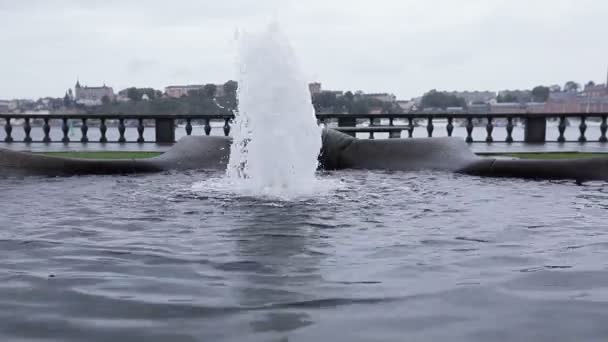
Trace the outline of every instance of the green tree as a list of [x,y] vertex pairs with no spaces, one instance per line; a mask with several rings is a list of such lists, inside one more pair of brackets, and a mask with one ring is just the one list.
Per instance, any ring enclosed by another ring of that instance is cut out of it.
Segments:
[[102,104],[107,106],[108,105],[111,103],[111,99],[106,95],[104,95],[101,100]]
[[455,95],[444,92],[439,92],[433,89],[424,95],[421,101],[421,106],[424,108],[438,108],[445,109],[449,107],[466,107],[466,101],[462,98]]
[[350,91],[346,91],[348,92],[344,93],[344,97],[347,102],[352,102],[354,99],[354,94]]
[[134,102],[141,101],[143,94],[140,90],[134,87],[132,87],[127,89],[127,97],[132,101],[136,101]]
[[230,80],[223,84],[224,90],[224,96],[217,101],[227,110],[230,111],[237,109],[237,94],[238,86],[237,82]]
[[505,93],[504,93],[497,96],[497,102],[500,103],[508,103],[519,102],[519,101],[518,97],[514,94],[509,92]]
[[203,98],[205,97],[205,93],[203,89],[194,89],[196,90],[192,90],[188,91],[188,93],[187,97],[192,98]]
[[66,108],[70,108],[72,105],[72,101],[67,91],[63,99],[63,106]]
[[331,92],[320,92],[322,93],[313,94],[312,101],[312,102],[314,106],[317,111],[324,109],[332,108],[336,105],[337,101],[337,97],[335,93]]
[[238,83],[236,81],[230,80],[224,84],[224,92],[226,96],[234,96],[236,97],[238,87]]
[[545,102],[548,100],[550,92],[550,88],[545,86],[538,86],[532,89],[532,98],[534,102]]
[[348,113],[351,114],[369,114],[370,110],[370,107],[368,102],[364,100],[357,100],[352,103],[352,105],[348,109]]
[[214,98],[217,92],[217,86],[213,84],[208,84],[204,86],[204,92],[205,96],[211,99]]
[[564,86],[564,91],[569,92],[578,92],[578,91],[580,88],[580,84],[574,81],[568,81]]
[[157,97],[157,92],[155,89],[151,88],[140,88],[142,89],[138,89],[142,94],[142,98],[144,94],[147,95],[148,99],[151,100],[156,99]]

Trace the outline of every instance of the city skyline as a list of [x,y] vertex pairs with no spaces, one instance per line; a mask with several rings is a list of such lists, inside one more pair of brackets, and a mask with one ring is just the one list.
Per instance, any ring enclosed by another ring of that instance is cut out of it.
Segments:
[[[116,94],[127,91],[129,88],[152,89],[159,91],[170,97],[178,97],[186,95],[187,91],[181,89],[184,88],[201,89],[206,85],[212,84],[218,87],[222,87],[223,83],[211,83],[199,82],[196,84],[181,84],[183,85],[173,84],[165,85],[160,87],[138,86],[131,85],[119,88],[113,87],[111,83],[91,84],[84,82],[80,85],[80,78],[76,78],[76,84],[69,87],[62,93],[57,95],[45,95],[37,97],[5,98],[0,96],[0,100],[34,100],[46,98],[60,98],[69,93],[75,92],[78,87],[93,89],[102,89],[106,88],[116,90]],[[447,93],[492,93],[498,96],[501,92],[510,91],[530,91],[533,87],[528,88],[516,88],[508,89],[504,88],[496,89],[487,89],[483,90],[477,89],[446,89],[434,88],[412,96],[407,98],[398,98],[395,93],[385,89],[384,91],[378,92],[367,92],[362,89],[354,89],[350,88],[342,89],[329,89],[323,88],[323,91],[328,91],[338,93],[344,93],[348,91],[354,92],[361,92],[368,95],[379,94],[394,96],[396,101],[407,101],[419,98],[430,91],[437,91]],[[535,86],[542,86],[552,88],[557,86],[561,88],[571,81],[565,81],[561,83],[549,84],[538,84]],[[588,82],[592,82],[596,85],[600,85],[608,87],[608,70],[603,81],[589,80]],[[571,79],[579,85],[581,91],[585,89],[587,82],[581,82]],[[309,87],[315,84],[320,87],[323,83],[319,81],[309,82]],[[181,92],[177,95],[173,94],[168,90],[174,88]],[[227,82],[234,80],[225,80]]]
[[[369,92],[391,92],[401,99],[410,99],[434,88],[442,90],[480,90],[527,89],[539,85],[563,84],[566,80],[605,82],[608,48],[600,42],[604,29],[601,21],[608,13],[608,3],[600,1],[540,0],[532,4],[521,1],[462,1],[457,4],[445,0],[425,1],[400,1],[380,0],[372,6],[339,0],[329,3],[313,0],[304,4],[293,1],[261,0],[254,5],[237,0],[220,3],[208,1],[178,1],[167,9],[160,2],[152,1],[145,7],[134,1],[94,1],[84,4],[71,0],[27,1],[0,4],[0,25],[5,33],[0,39],[4,51],[0,71],[0,98],[37,98],[47,96],[60,96],[73,85],[76,76],[90,85],[110,84],[117,90],[132,86],[162,88],[174,84],[216,83],[236,78],[234,34],[236,29],[257,30],[276,17],[290,38],[308,81],[321,81],[327,89],[362,90]],[[38,25],[22,25],[29,21]]]

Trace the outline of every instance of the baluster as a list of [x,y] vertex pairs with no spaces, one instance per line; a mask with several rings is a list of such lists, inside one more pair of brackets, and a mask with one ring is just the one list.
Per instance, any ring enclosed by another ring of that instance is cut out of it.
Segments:
[[4,140],[5,142],[9,143],[13,142],[12,133],[11,117],[7,117],[6,120],[5,128],[6,136]]
[[207,136],[209,136],[211,131],[210,119],[205,119],[205,122],[204,131]]
[[48,118],[44,118],[43,130],[44,134],[43,142],[45,143],[49,143],[51,142],[50,133],[50,129],[49,120]]
[[453,133],[454,128],[453,121],[453,117],[448,117],[448,123],[446,127],[447,133],[448,136],[451,137]]
[[511,143],[514,141],[512,135],[514,128],[513,122],[513,118],[511,117],[509,117],[507,118],[508,122],[506,127],[507,135],[506,141],[507,143]]
[[63,119],[62,117],[62,129],[63,135],[62,142],[66,144],[70,142],[69,135],[68,137],[69,131],[68,119],[64,117]]
[[605,143],[608,142],[608,138],[606,136],[607,130],[608,132],[608,127],[607,116],[603,115],[605,116],[602,116],[602,122],[600,126],[601,134],[601,138],[600,136],[599,142]]
[[415,127],[414,126],[413,122],[413,118],[409,117],[408,120],[408,124],[410,128],[408,131],[408,137],[411,138],[413,137],[413,132]]
[[[370,117],[368,118],[369,122],[369,126],[370,128],[375,126],[374,123],[374,118],[372,117]],[[375,135],[373,131],[372,133],[370,130],[369,135],[369,139],[373,140],[375,139]]]
[[31,129],[30,118],[25,118],[25,122],[24,129],[25,135],[24,142],[29,143],[33,142],[32,141],[31,135]]
[[561,116],[560,115],[558,128],[559,132],[558,142],[560,143],[564,143],[566,140],[564,134],[565,134],[566,126],[566,118],[565,116]]
[[88,128],[87,124],[87,120],[86,118],[82,118],[82,123],[81,130],[82,134],[81,141],[83,143],[88,143],[89,140],[87,136]]
[[119,143],[125,143],[126,141],[125,136],[125,132],[126,130],[124,122],[124,118],[120,118],[119,120],[119,124],[118,128],[119,132]]
[[394,126],[394,124],[393,119],[394,121],[393,117],[390,117],[389,120],[389,126]]
[[581,117],[581,122],[579,126],[580,134],[581,134],[578,140],[578,141],[582,143],[587,141],[587,137],[586,139],[585,134],[587,128],[586,121],[586,117],[584,116]]
[[493,123],[492,125],[493,118],[489,116],[487,118],[487,122],[486,129],[487,133],[486,142],[488,143],[492,143],[493,141],[492,133],[494,128]]
[[140,143],[144,143],[144,138],[143,133],[144,135],[144,129],[143,118],[139,118],[138,121],[137,132],[138,130],[138,137],[137,142]]
[[231,130],[230,123],[229,125],[230,119],[228,118],[225,119],[225,124],[223,128],[225,136],[229,136],[230,130]]
[[427,124],[427,131],[429,139],[432,136],[434,130],[433,119],[432,117],[428,117]]
[[100,129],[101,136],[100,141],[102,143],[106,143],[107,141],[106,133],[107,131],[106,120],[105,118],[101,118]]
[[465,141],[468,143],[472,143],[473,142],[472,133],[474,128],[473,121],[473,120],[470,116],[468,119],[467,117],[467,122],[466,126],[467,136]]
[[188,136],[190,136],[192,132],[192,128],[193,130],[191,123],[191,118],[187,118],[187,123],[185,129]]

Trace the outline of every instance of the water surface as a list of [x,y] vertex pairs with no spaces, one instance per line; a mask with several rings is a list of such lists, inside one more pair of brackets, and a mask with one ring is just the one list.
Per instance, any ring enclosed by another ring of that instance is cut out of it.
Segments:
[[608,195],[605,183],[590,183],[580,187],[570,182],[545,182],[487,179],[441,173],[346,172],[321,175],[333,188],[314,197],[285,201],[247,197],[224,191],[220,175],[199,172],[137,176],[1,179],[0,255],[0,340],[5,341],[363,341],[522,341],[604,341],[608,335],[608,237],[606,230]]

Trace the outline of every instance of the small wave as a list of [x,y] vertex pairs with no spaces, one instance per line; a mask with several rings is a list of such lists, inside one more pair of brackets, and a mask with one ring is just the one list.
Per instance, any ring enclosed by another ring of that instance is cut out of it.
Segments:
[[251,186],[246,180],[223,177],[216,178],[210,178],[192,185],[190,190],[195,194],[199,195],[203,193],[207,196],[222,199],[235,199],[240,200],[247,199],[264,202],[268,205],[275,206],[281,206],[290,202],[302,202],[333,195],[342,185],[341,180],[322,177],[316,177],[314,182],[305,184],[293,184],[288,188],[269,188],[259,189]]
[[237,261],[233,262],[220,263],[213,265],[217,270],[226,271],[241,271],[256,272],[260,272],[268,270],[266,266],[258,262],[254,261]]
[[491,241],[483,239],[478,238],[462,237],[456,237],[455,240],[466,241],[471,242],[486,243],[490,243]]
[[366,304],[378,304],[402,300],[405,298],[391,298],[393,297],[375,298],[371,297],[367,298],[345,298],[338,297],[334,298],[329,298],[317,299],[276,304],[272,304],[267,307],[272,308],[319,308],[336,307],[349,305]]

